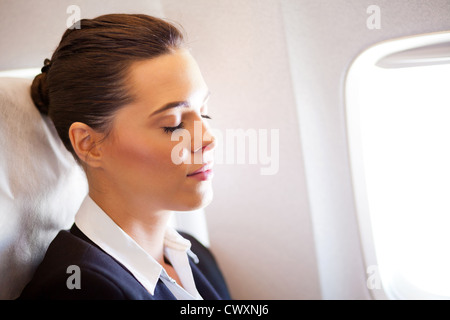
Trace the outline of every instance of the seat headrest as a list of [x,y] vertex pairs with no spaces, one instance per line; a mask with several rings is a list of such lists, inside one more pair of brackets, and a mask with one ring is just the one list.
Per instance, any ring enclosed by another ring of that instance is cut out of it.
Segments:
[[0,299],[15,299],[29,280],[42,259],[49,244],[59,230],[70,228],[74,220],[74,216],[88,190],[85,174],[61,142],[49,117],[41,115],[31,100],[30,89],[31,79],[0,78],[0,248]]

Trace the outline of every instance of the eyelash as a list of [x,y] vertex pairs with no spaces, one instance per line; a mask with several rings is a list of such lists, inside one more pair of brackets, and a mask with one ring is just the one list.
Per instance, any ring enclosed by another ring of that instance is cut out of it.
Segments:
[[[184,125],[182,121],[178,126],[172,127],[163,127],[164,132],[168,134],[169,133],[171,133],[178,129],[184,128]],[[213,119],[208,115],[201,115],[202,118],[211,119]]]

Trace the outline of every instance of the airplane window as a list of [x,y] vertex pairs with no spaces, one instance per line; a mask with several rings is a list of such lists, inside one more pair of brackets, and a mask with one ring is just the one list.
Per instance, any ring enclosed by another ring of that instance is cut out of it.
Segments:
[[349,148],[356,205],[368,275],[367,285],[375,298],[404,299],[449,299],[450,293],[450,191],[450,33],[440,33],[389,41],[372,47],[358,57],[349,70],[346,83],[346,105]]

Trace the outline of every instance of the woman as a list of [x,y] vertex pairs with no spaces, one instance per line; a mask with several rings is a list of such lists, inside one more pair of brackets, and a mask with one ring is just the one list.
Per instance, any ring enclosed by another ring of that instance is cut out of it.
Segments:
[[[68,29],[50,60],[46,60],[41,74],[34,79],[31,90],[33,100],[40,111],[50,117],[63,143],[85,170],[89,186],[89,192],[76,215],[74,224],[70,231],[61,231],[53,241],[32,280],[22,292],[21,299],[230,299],[227,288],[211,253],[197,241],[188,235],[183,236],[167,226],[172,211],[185,211],[205,207],[212,199],[212,150],[216,142],[209,128],[206,102],[209,96],[208,88],[195,61],[183,43],[183,36],[176,27],[160,19],[144,15],[110,14],[90,20],[82,19],[80,29]],[[173,139],[172,134],[181,131],[183,135]]]

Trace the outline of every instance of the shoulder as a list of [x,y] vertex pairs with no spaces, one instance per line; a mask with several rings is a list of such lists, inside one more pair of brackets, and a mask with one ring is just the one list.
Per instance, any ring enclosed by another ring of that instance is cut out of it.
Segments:
[[60,231],[50,245],[42,262],[38,267],[32,279],[24,289],[19,299],[133,299],[142,298],[146,295],[146,291],[124,267],[96,246],[78,237],[67,231]]

